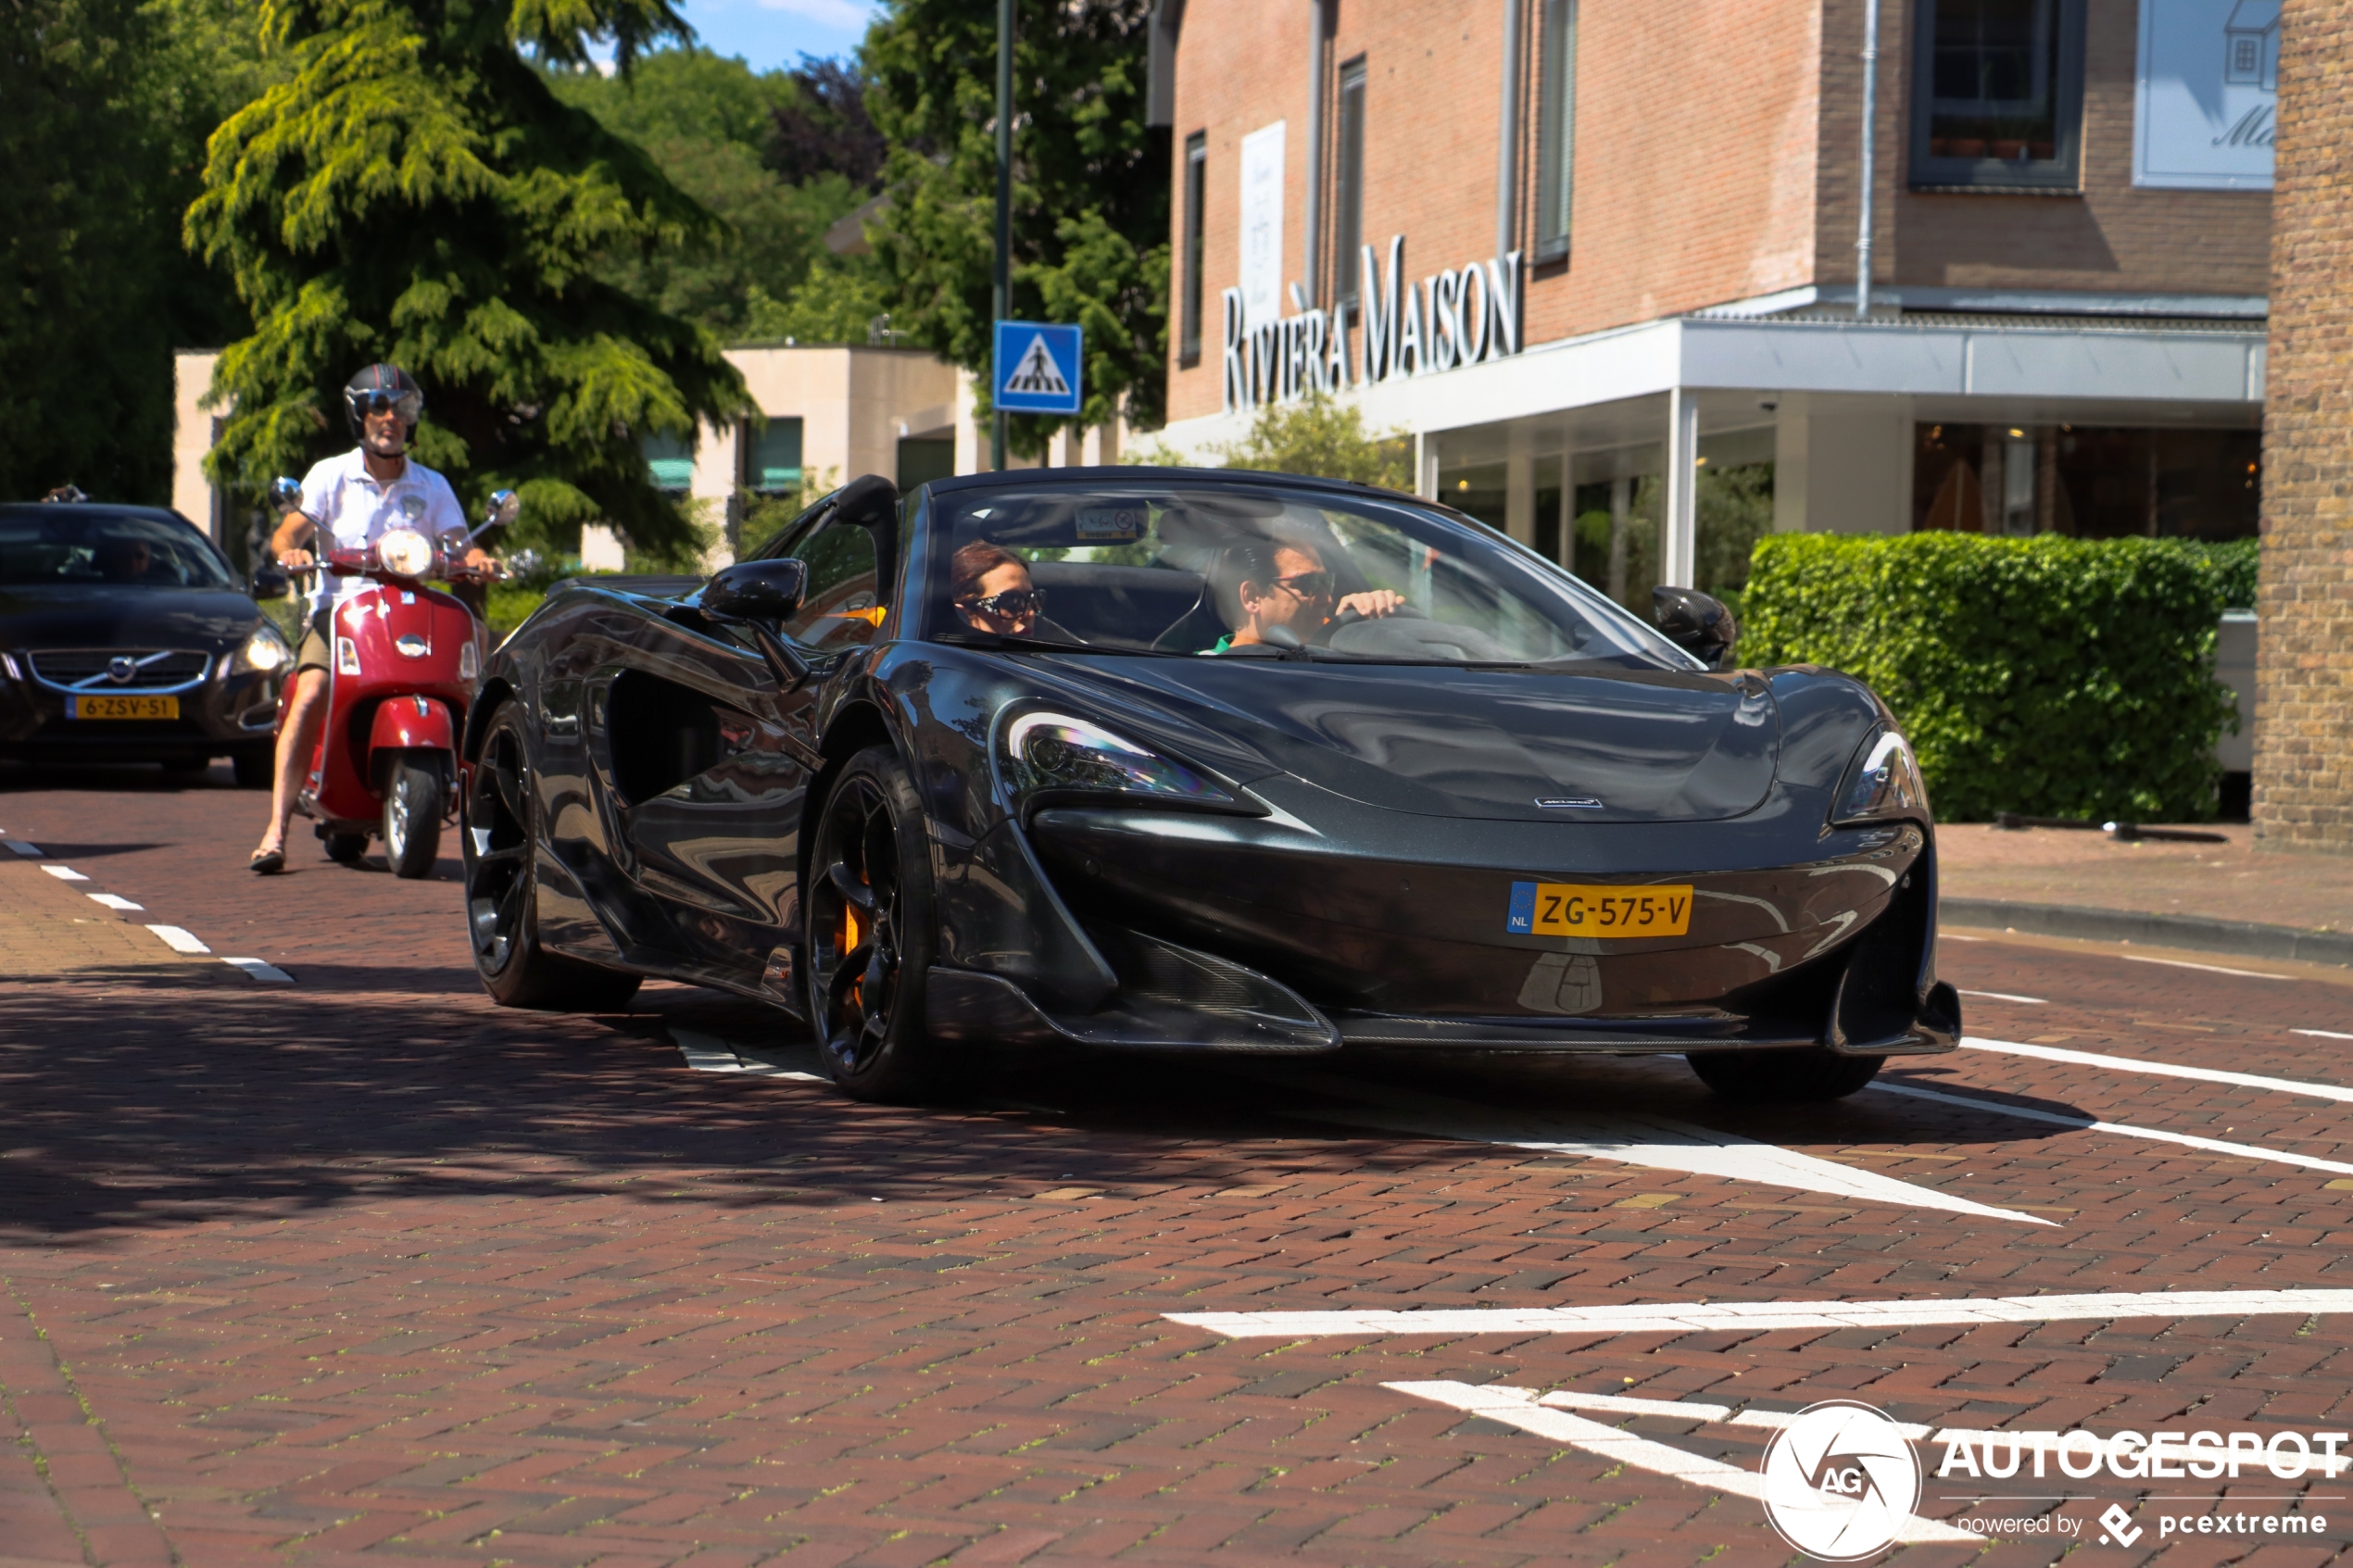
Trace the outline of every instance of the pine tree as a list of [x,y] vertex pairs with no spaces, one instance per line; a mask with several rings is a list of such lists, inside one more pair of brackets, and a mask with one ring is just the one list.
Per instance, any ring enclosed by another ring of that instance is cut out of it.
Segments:
[[418,377],[429,402],[417,455],[475,497],[500,484],[522,489],[527,536],[568,546],[586,521],[612,521],[642,550],[675,550],[691,540],[690,521],[652,486],[642,449],[648,436],[691,441],[697,420],[720,421],[751,411],[742,383],[708,332],[600,280],[599,262],[709,239],[718,220],[665,178],[646,153],[559,100],[530,58],[578,68],[598,38],[610,40],[623,72],[650,44],[692,35],[668,0],[263,0],[266,37],[292,56],[292,74],[225,122],[211,140],[203,193],[186,214],[188,244],[232,274],[256,331],[226,350],[215,383],[231,413],[210,462],[217,480],[248,495],[346,442],[339,389],[360,365],[390,359]]

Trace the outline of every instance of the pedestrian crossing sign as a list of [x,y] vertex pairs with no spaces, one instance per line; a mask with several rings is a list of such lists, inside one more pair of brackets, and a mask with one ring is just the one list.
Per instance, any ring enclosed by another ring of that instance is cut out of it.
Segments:
[[1078,413],[1082,397],[1082,329],[1078,326],[1001,320],[995,323],[993,386],[995,406],[1008,412],[1072,415]]

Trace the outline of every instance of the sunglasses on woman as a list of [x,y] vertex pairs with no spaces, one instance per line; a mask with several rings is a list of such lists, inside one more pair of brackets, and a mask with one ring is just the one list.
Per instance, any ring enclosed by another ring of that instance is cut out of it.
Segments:
[[985,597],[960,601],[958,608],[997,619],[1017,621],[1032,617],[1043,611],[1044,592],[1036,588],[1003,592]]

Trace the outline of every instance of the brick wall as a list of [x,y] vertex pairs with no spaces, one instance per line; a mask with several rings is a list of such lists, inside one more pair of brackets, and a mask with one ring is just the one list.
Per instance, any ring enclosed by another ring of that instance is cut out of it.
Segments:
[[[2259,295],[2265,292],[2269,265],[2267,194],[2134,189],[2132,179],[2138,28],[2138,0],[2087,0],[2081,194],[1898,194],[1896,280],[1927,285]],[[1894,80],[1881,78],[1883,101],[1891,85],[1907,105],[1911,65],[1908,47],[1891,56]],[[1910,125],[1907,110],[1881,129],[1900,170]],[[1907,20],[1913,0],[1882,0],[1882,24]]]
[[2284,8],[2271,245],[2270,339],[2266,402],[2253,813],[2257,843],[2264,847],[2353,852],[2353,297],[2343,282],[2353,263],[2353,8],[2343,0],[2290,0]]

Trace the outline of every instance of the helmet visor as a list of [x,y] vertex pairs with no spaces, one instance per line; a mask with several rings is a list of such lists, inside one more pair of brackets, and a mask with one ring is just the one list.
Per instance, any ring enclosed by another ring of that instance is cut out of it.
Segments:
[[371,389],[354,389],[346,392],[347,402],[354,418],[363,420],[374,415],[388,412],[396,413],[407,424],[413,425],[419,420],[423,405],[422,393],[414,390]]

